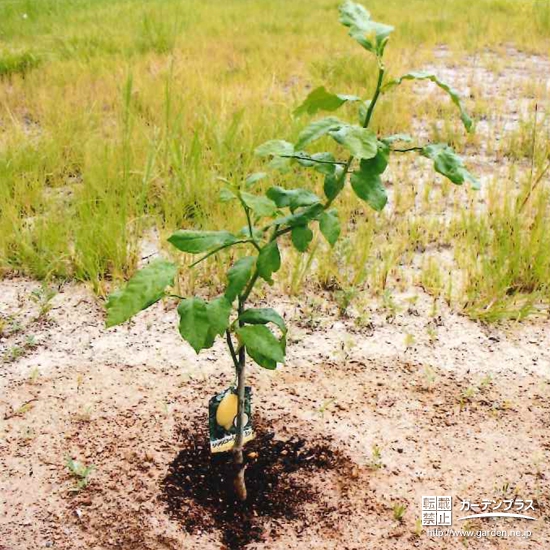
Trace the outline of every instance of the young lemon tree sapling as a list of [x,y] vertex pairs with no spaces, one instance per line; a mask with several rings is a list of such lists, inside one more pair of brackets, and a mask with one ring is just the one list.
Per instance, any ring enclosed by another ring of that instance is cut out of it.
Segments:
[[[246,364],[247,356],[261,368],[274,369],[285,360],[287,329],[284,319],[274,309],[249,307],[248,303],[255,286],[264,282],[272,285],[274,274],[282,267],[281,243],[288,238],[298,252],[305,252],[313,238],[313,232],[317,227],[330,246],[334,246],[342,230],[335,202],[349,183],[354,193],[376,211],[383,210],[388,200],[383,178],[391,156],[398,153],[417,153],[433,161],[434,170],[458,185],[466,182],[479,189],[478,180],[466,169],[461,158],[446,144],[415,144],[413,138],[404,134],[386,136],[378,135],[369,127],[380,97],[408,80],[430,80],[450,96],[467,131],[472,131],[473,125],[457,93],[433,74],[425,72],[411,72],[392,80],[387,79],[383,58],[393,27],[372,20],[368,11],[360,5],[347,0],[340,8],[340,22],[349,29],[349,35],[377,59],[377,85],[371,99],[331,92],[322,87],[313,90],[294,112],[295,116],[316,115],[321,111],[332,112],[349,103],[357,104],[357,122],[349,122],[335,116],[319,117],[305,126],[294,143],[283,140],[268,141],[256,149],[257,156],[269,158],[272,169],[285,171],[297,167],[313,170],[324,179],[324,198],[308,189],[271,186],[264,195],[254,192],[255,185],[267,175],[256,172],[237,184],[228,182],[219,195],[223,203],[233,202],[242,208],[247,224],[240,232],[218,231],[178,230],[167,240],[180,251],[191,254],[202,254],[192,266],[224,250],[238,247],[246,252],[228,268],[225,293],[209,302],[199,297],[178,298],[179,332],[197,353],[212,346],[217,337],[224,337],[236,374],[236,390],[224,402],[218,421],[229,427],[236,411],[236,435],[232,450],[236,468],[235,487],[238,498],[246,500],[245,467],[243,458]],[[174,284],[177,272],[175,264],[159,258],[136,273],[122,289],[110,295],[106,305],[108,327],[120,324],[164,297],[172,296],[167,289]],[[307,147],[324,137],[332,139],[336,145],[333,152],[307,153]]]

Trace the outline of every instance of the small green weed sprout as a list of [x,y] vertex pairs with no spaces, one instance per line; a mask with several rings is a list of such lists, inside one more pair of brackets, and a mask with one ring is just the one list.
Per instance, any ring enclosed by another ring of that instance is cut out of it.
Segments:
[[43,283],[40,288],[33,290],[31,294],[31,299],[37,304],[39,308],[38,319],[42,319],[51,311],[52,307],[52,299],[57,295],[57,291],[55,288]]
[[399,503],[398,503],[393,506],[393,516],[396,521],[401,522],[403,521],[403,518],[405,513],[407,509],[407,506],[403,504]]
[[370,468],[375,470],[383,468],[382,457],[382,452],[380,447],[375,443],[372,448],[371,461],[370,459],[369,466]]
[[349,308],[352,303],[358,295],[358,290],[354,288],[349,288],[336,291],[335,296],[336,302],[338,306],[339,312],[340,317],[347,317],[349,313]]
[[66,466],[73,477],[77,478],[76,486],[71,489],[71,492],[78,492],[87,487],[89,483],[89,478],[92,472],[96,468],[93,465],[87,466],[80,462],[69,457],[66,462]]

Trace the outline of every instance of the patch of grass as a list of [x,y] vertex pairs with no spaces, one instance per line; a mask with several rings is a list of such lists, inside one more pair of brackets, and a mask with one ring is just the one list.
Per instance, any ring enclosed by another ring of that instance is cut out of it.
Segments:
[[32,335],[27,335],[23,343],[17,345],[13,345],[7,348],[2,357],[2,360],[6,362],[13,362],[19,359],[24,356],[30,351],[36,349],[37,345],[36,338]]
[[427,293],[435,297],[439,297],[443,291],[444,287],[444,281],[439,261],[432,256],[425,258],[422,268],[420,284]]
[[522,319],[549,305],[550,295],[550,234],[549,189],[541,189],[532,196],[526,207],[522,208],[522,196],[516,197],[512,189],[494,185],[492,192],[489,214],[485,216],[476,216],[471,212],[466,212],[457,220],[454,230],[459,243],[456,250],[457,264],[463,269],[465,301],[462,306],[470,316],[487,321],[497,321],[503,319]]
[[[182,2],[175,0],[17,0],[0,3],[0,39],[5,46],[0,57],[0,137],[0,273],[16,272],[48,280],[54,277],[91,281],[97,294],[105,293],[112,279],[128,278],[139,262],[141,238],[156,227],[162,252],[167,231],[177,227],[241,228],[246,222],[240,215],[223,211],[217,200],[220,173],[238,179],[260,167],[253,148],[276,134],[294,140],[299,126],[290,114],[298,99],[322,80],[332,90],[360,91],[365,83],[374,87],[372,66],[334,27],[335,2],[329,0],[290,5],[283,0],[260,3],[249,0]],[[419,252],[458,240],[455,257],[458,268],[450,276],[435,260],[424,264],[420,283],[434,295],[444,296],[471,316],[488,320],[525,317],[547,300],[547,219],[541,183],[521,215],[495,198],[490,200],[486,213],[470,215],[471,198],[434,178],[420,188],[411,161],[403,158],[388,181],[393,211],[377,216],[343,197],[344,236],[334,251],[320,244],[308,258],[293,257],[283,278],[285,292],[296,293],[303,285],[319,283],[328,290],[357,289],[381,298],[390,315],[393,307],[384,296],[389,287],[403,288],[412,283],[403,274]],[[476,53],[510,44],[524,51],[547,54],[549,9],[546,1],[482,0],[478,2],[411,0],[405,8],[399,0],[365,2],[377,20],[396,22],[388,63],[398,75],[406,65],[418,70],[433,61],[435,49],[445,44],[451,62],[459,62],[464,51]],[[417,93],[411,84],[394,91],[396,101],[381,101],[374,128],[389,133],[407,132],[414,123],[409,106],[412,100],[420,118],[435,115],[444,122],[451,107],[426,85]],[[529,105],[518,128],[506,140],[489,140],[487,151],[522,162],[534,159],[535,174],[544,160],[547,141],[542,111],[536,126],[539,137],[533,154],[533,110]],[[481,119],[498,111],[502,103],[480,99],[483,82],[471,82],[467,108]],[[195,276],[216,286],[222,276],[221,263],[214,257],[196,274],[186,276],[181,292],[194,292]],[[477,137],[462,138],[453,125],[445,122],[433,126],[430,139],[449,139],[459,151],[479,142]],[[527,193],[529,167],[518,166],[518,173],[495,185],[494,197],[520,178]],[[545,92],[537,83],[524,92],[534,101]],[[277,178],[277,185],[292,185],[295,172]],[[443,221],[441,214],[455,200],[453,219]],[[311,179],[308,186],[319,192],[322,182]]]
[[403,521],[403,518],[407,509],[407,506],[403,504],[399,503],[398,503],[393,506],[393,516],[396,521],[401,522]]
[[40,58],[37,54],[30,50],[23,50],[25,51],[11,52],[4,52],[0,51],[0,78],[16,75],[24,75],[29,71],[40,65]]
[[550,33],[550,2],[547,0],[538,0],[533,4],[533,9],[534,19],[538,28],[540,32],[545,33]]
[[151,51],[160,54],[165,54],[173,51],[177,38],[181,31],[181,25],[176,18],[175,21],[171,19],[171,15],[167,15],[158,10],[152,11],[143,14],[142,25],[139,41],[139,49],[143,54]]

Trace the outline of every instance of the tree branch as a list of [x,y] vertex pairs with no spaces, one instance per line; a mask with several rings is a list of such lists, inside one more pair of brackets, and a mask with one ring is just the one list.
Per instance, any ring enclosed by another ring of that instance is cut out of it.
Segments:
[[421,151],[425,148],[421,146],[415,146],[413,147],[402,149],[391,149],[392,152],[403,153],[418,151]]
[[238,372],[239,368],[239,363],[236,352],[235,351],[230,332],[229,330],[226,330],[226,339],[231,356],[233,360],[236,371]]
[[261,249],[254,237],[253,228],[250,216],[250,210],[242,198],[239,192],[239,199],[242,206],[245,212],[249,233],[250,238],[253,245],[258,251],[258,253]]
[[[385,72],[385,68],[380,58],[378,58],[378,65],[379,69],[377,83],[375,91],[368,108],[363,124],[363,128],[368,128],[376,105],[380,95]],[[354,159],[354,155],[351,155],[345,165],[344,170],[338,182],[341,185],[345,180],[345,178]],[[338,192],[332,199],[328,200],[324,206],[324,210],[328,209],[339,194]]]
[[330,161],[320,160],[309,157],[304,157],[297,155],[277,155],[283,158],[290,158],[318,163],[320,164],[339,165],[344,165],[347,163],[340,161]]
[[[236,476],[234,482],[236,493],[239,499],[244,501],[247,496],[244,474],[246,469],[243,456],[244,422],[245,394],[245,372],[246,350],[245,346],[241,346],[237,359],[229,331],[227,331],[227,341],[237,372],[237,390],[238,400],[237,433],[233,450],[234,462],[237,468]],[[379,97],[385,70],[379,57],[379,71],[376,89],[366,114],[363,127],[367,128],[371,120],[375,105]],[[258,267],[256,266],[254,273],[245,289],[238,299],[238,312],[239,318],[244,310],[245,305],[259,277]],[[276,225],[269,241],[264,247],[258,247],[259,252],[264,248],[281,236],[293,230],[291,226],[281,229]],[[350,156],[340,177],[339,184],[343,183],[354,158]],[[337,195],[323,205],[324,210],[328,209]],[[252,229],[248,213],[247,218],[249,222],[249,228],[252,238]],[[264,232],[268,230],[269,226],[261,230]],[[331,164],[343,164],[334,162],[327,162]],[[243,322],[239,321],[239,327]],[[316,160],[304,158],[306,160]],[[328,161],[319,161],[325,163]],[[292,158],[296,158],[293,154]]]
[[252,239],[244,239],[246,240],[241,240],[225,244],[213,250],[206,254],[198,260],[192,263],[189,267],[193,267],[205,260],[209,257],[213,255],[226,248],[240,244],[254,243]]

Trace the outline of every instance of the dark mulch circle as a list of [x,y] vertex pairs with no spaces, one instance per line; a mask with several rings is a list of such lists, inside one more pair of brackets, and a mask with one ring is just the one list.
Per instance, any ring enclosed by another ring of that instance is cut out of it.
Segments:
[[[225,547],[232,549],[242,548],[248,543],[261,540],[268,536],[275,539],[277,532],[264,533],[264,526],[267,519],[271,520],[271,524],[294,522],[298,533],[312,522],[318,523],[335,511],[335,507],[327,504],[312,483],[312,473],[333,470],[348,472],[352,466],[350,459],[340,452],[330,448],[330,443],[310,445],[306,440],[294,437],[287,440],[276,440],[273,433],[260,425],[256,430],[256,438],[245,446],[247,464],[246,477],[248,500],[243,503],[236,499],[233,486],[234,469],[231,452],[211,455],[206,431],[182,430],[183,448],[170,465],[167,475],[162,482],[163,496],[171,516],[180,522],[183,528],[190,533],[220,531]],[[306,517],[305,506],[315,503],[314,514],[310,509]]]

